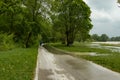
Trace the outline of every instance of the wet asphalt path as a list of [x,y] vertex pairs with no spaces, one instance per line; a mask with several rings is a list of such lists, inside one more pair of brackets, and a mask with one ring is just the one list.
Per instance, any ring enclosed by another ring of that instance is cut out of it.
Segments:
[[120,80],[120,74],[112,71],[100,66],[89,61],[88,61],[81,59],[76,58],[69,55],[56,55],[49,52],[45,49],[43,48],[39,48],[39,53],[38,58],[39,56],[38,63],[38,80]]

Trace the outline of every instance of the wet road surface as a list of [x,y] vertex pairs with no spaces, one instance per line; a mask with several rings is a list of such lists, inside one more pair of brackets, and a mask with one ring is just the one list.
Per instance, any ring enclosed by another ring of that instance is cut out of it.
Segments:
[[39,56],[38,63],[38,80],[120,80],[120,74],[112,71],[100,66],[89,61],[83,60],[85,59],[80,59],[73,57],[69,55],[56,55],[49,52],[45,49],[43,48],[39,48],[39,53],[38,58]]

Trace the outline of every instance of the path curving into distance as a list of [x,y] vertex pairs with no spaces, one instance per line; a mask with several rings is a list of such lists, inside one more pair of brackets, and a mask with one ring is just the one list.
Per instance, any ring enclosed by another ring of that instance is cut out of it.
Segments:
[[120,74],[112,71],[103,67],[93,63],[89,61],[83,60],[85,59],[80,59],[73,57],[69,55],[59,55],[53,54],[49,52],[45,49],[42,47],[43,48],[39,48],[38,59],[38,72],[37,77],[38,75],[38,80],[120,80]]

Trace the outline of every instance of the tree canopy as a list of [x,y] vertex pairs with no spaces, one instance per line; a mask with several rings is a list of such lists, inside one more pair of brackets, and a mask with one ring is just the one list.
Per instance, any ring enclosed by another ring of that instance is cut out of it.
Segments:
[[60,40],[68,46],[72,44],[77,36],[78,38],[79,36],[81,40],[84,41],[90,36],[89,33],[89,32],[92,27],[90,16],[91,12],[90,9],[86,3],[82,0],[0,0],[0,34],[7,33],[7,35],[11,35],[12,33],[13,41],[16,43],[20,44],[20,46],[27,47],[29,47],[35,44],[41,39],[46,42],[52,41],[56,41]]
[[[55,7],[54,5],[53,4],[53,8],[55,13],[54,14],[55,18],[53,20],[54,29],[55,29],[61,33],[62,37],[61,36],[63,43],[66,43],[67,45],[68,46],[72,44],[73,44],[75,38],[77,33],[79,32],[83,38],[87,36],[84,36],[89,34],[89,31],[92,27],[90,16],[91,12],[89,7],[88,7],[86,3],[81,0],[57,0],[58,1],[54,1]],[[54,10],[54,6],[55,8]]]
[[11,34],[14,34],[14,41],[21,44],[21,45],[25,47],[29,47],[31,45],[35,44],[35,42],[41,32],[41,30],[40,32],[42,26],[41,24],[46,21],[42,21],[45,20],[43,16],[42,15],[43,11],[44,12],[42,8],[43,8],[42,5],[43,1],[42,3],[41,0],[24,0],[26,1],[22,0],[1,0],[0,3],[0,25],[1,23],[0,27],[0,29],[1,27],[0,32]]

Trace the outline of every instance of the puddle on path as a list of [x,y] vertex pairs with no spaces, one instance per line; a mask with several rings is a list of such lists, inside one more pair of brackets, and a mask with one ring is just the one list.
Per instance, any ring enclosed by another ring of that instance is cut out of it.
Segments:
[[39,75],[39,80],[75,80],[74,77],[73,77],[58,65],[57,66],[56,59],[53,54],[49,53],[46,49],[42,48],[44,49],[41,49],[40,56],[39,69],[40,75],[39,73],[40,77]]
[[112,71],[103,67],[93,63],[89,61],[83,60],[85,59],[80,59],[73,57],[69,55],[57,55],[50,53],[43,48],[43,49],[40,50],[39,55],[40,53],[39,66],[39,80],[120,80],[120,74]]

